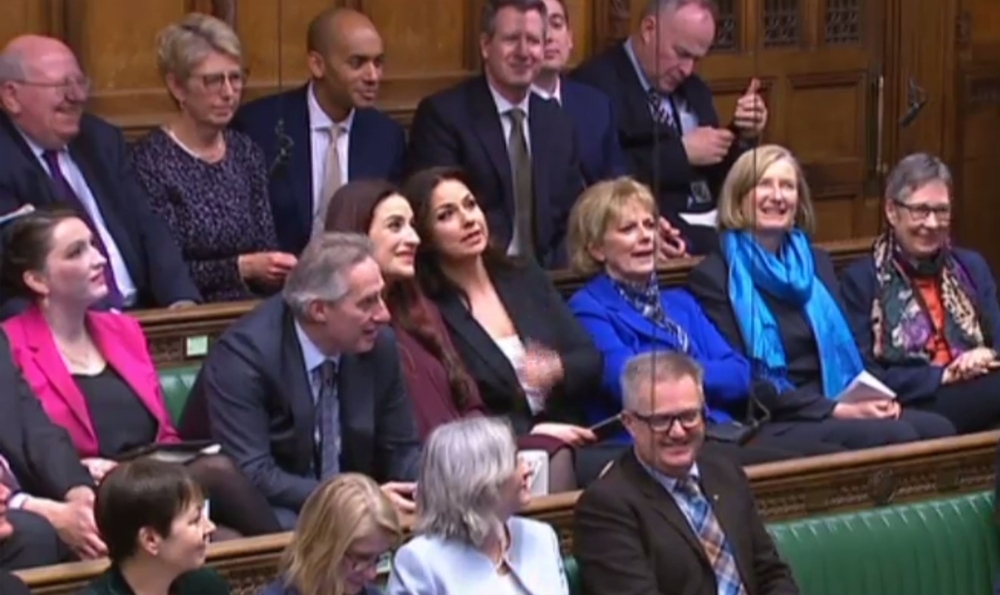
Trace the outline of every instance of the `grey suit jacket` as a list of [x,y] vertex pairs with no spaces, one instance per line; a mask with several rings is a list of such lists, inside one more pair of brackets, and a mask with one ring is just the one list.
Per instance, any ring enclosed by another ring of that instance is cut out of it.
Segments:
[[[224,452],[233,459],[273,506],[298,511],[318,484],[314,470],[314,448],[315,406],[291,312],[279,295],[269,299],[229,328],[210,350],[192,390],[181,420],[181,434],[187,439],[211,438],[221,443]],[[394,334],[387,327],[381,331],[372,350],[362,354],[343,354],[340,359],[338,385],[341,432],[341,470],[363,473],[380,482],[415,480],[419,461],[419,441],[410,402],[402,380]]]
[[[386,595],[466,595],[472,593],[506,593],[490,559],[473,547],[457,541],[422,535],[412,539],[400,548],[395,556]],[[507,522],[511,538],[508,560],[513,573],[529,595],[569,595],[569,588],[562,561],[557,535],[550,525],[529,519],[514,517]]]

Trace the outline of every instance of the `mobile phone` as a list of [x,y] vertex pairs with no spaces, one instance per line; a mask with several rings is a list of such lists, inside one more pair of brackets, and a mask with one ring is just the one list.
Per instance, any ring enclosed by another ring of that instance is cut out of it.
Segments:
[[622,423],[620,413],[600,421],[589,427],[599,441],[601,441],[615,436],[624,430],[624,426]]

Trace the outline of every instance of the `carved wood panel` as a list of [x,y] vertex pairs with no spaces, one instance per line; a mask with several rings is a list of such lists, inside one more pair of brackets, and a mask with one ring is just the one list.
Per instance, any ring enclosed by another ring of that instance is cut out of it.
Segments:
[[798,0],[765,0],[763,13],[764,47],[783,47],[799,45],[801,32],[801,8]]
[[861,39],[862,29],[861,25],[863,0],[826,0],[826,9],[824,17],[824,39],[827,44],[859,43]]
[[713,47],[713,51],[736,51],[739,49],[740,39],[738,25],[738,20],[739,8],[741,3],[737,0],[720,0],[718,3],[718,16],[716,39],[715,43]]

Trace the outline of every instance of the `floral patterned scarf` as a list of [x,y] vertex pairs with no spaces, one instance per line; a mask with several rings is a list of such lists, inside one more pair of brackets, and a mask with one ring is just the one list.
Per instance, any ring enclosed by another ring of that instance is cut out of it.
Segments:
[[876,240],[873,249],[878,287],[872,309],[874,353],[878,360],[890,363],[931,362],[933,355],[928,347],[930,339],[937,330],[924,302],[911,283],[913,277],[938,277],[942,304],[945,311],[944,329],[940,329],[953,358],[964,352],[984,345],[984,336],[973,299],[974,287],[966,272],[946,245],[932,260],[915,260],[904,255],[890,230]]
[[644,317],[668,333],[668,339],[679,352],[689,353],[690,341],[688,333],[679,325],[667,317],[663,305],[657,277],[654,271],[646,283],[641,285],[627,283],[612,279],[613,284],[621,297],[632,307]]

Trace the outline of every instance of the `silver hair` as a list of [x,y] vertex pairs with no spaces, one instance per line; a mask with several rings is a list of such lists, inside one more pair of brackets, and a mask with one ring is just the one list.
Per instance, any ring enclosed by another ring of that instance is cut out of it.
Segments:
[[0,53],[0,83],[16,81],[20,81],[24,79],[26,75],[26,67],[23,53],[12,49]]
[[916,191],[933,182],[942,182],[951,192],[953,180],[950,170],[946,164],[937,157],[927,153],[915,153],[905,157],[896,165],[887,178],[885,195],[887,199],[894,202],[903,203]]
[[479,548],[502,522],[500,516],[504,485],[516,472],[516,447],[512,430],[506,422],[500,419],[481,417],[473,417],[441,425],[433,431],[424,446],[417,495],[418,517],[414,532],[457,540]]
[[287,277],[282,293],[285,302],[297,318],[304,319],[308,316],[308,305],[315,300],[326,300],[335,302],[343,298],[350,290],[345,279],[350,270],[367,259],[373,258],[373,247],[368,237],[360,234],[348,233],[325,233],[312,239]]
[[642,13],[642,18],[653,17],[661,15],[667,12],[675,12],[682,7],[691,4],[697,5],[711,12],[713,18],[717,18],[718,12],[718,8],[715,0],[648,0]]
[[703,369],[697,361],[682,352],[653,351],[640,354],[629,359],[626,363],[620,379],[623,397],[623,409],[633,411],[637,410],[641,404],[651,399],[652,388],[661,382],[676,380],[687,377],[693,378],[701,393],[703,382]]

